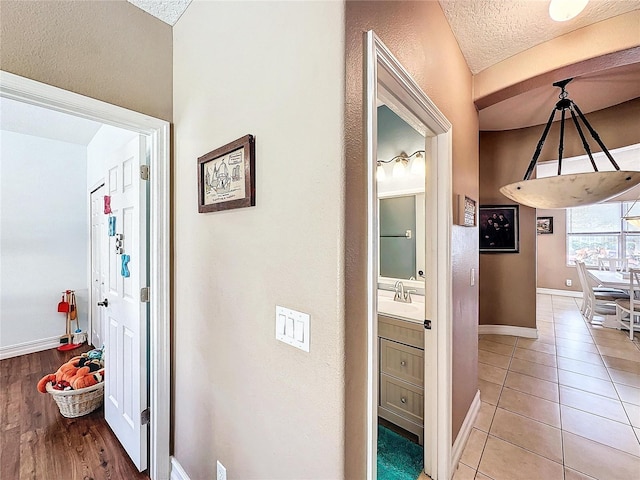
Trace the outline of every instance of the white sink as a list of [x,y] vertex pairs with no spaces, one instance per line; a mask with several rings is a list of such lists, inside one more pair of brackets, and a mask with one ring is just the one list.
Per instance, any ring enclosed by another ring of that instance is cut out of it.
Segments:
[[378,312],[392,316],[406,318],[420,321],[424,321],[424,303],[421,302],[405,303],[395,301],[391,298],[382,296],[378,296]]

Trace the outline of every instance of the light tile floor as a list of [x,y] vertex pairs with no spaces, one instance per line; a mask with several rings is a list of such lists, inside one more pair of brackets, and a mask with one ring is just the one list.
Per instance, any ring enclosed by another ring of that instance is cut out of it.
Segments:
[[539,339],[529,339],[497,335],[481,335],[479,342],[479,385],[482,403],[480,412],[453,480],[625,480],[640,479],[640,338],[637,334],[633,342],[628,337],[628,333],[586,324],[579,311],[578,299],[538,294],[537,311]]

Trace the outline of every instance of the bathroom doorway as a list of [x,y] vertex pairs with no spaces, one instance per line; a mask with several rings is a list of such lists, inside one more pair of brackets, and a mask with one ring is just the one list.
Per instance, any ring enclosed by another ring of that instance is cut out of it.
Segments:
[[[415,444],[423,444],[422,461],[424,472],[434,479],[450,478],[451,440],[451,268],[450,239],[452,211],[451,176],[451,125],[374,33],[370,30],[366,35],[367,52],[366,91],[368,202],[368,406],[369,413],[367,458],[369,479],[377,479],[378,429],[379,423],[415,439]],[[393,137],[403,138],[399,144]]]

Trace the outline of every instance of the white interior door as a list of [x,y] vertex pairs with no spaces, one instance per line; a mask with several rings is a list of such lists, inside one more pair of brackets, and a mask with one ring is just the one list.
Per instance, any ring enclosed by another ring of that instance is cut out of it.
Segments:
[[[147,303],[141,302],[141,288],[147,286],[147,230],[146,226],[147,192],[147,182],[140,177],[140,165],[146,162],[146,145],[144,136],[139,136],[112,154],[107,161],[105,176],[106,182],[106,195],[110,196],[111,216],[115,218],[115,236],[108,236],[107,249],[106,283],[104,307],[106,355],[105,398],[105,419],[137,467],[141,471],[147,468],[147,435],[148,425],[142,424],[141,415],[147,407]],[[125,275],[123,260],[126,255],[129,259],[128,266],[129,276]],[[121,243],[121,251],[116,251],[118,239]]]
[[106,263],[104,257],[106,253],[107,235],[103,198],[105,194],[104,184],[91,193],[90,201],[91,207],[91,313],[90,343],[99,349],[104,344],[103,321],[103,311],[101,307],[96,303],[104,299],[105,271],[101,266]]

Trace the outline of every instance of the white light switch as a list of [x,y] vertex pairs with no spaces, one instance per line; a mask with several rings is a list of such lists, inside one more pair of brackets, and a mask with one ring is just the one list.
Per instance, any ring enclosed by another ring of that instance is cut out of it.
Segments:
[[282,314],[278,314],[277,316],[276,325],[276,333],[282,335],[286,334],[285,333],[286,320],[286,316]]
[[303,342],[304,340],[304,330],[305,330],[303,321],[297,320],[296,319],[294,330],[294,336],[295,340],[299,342]]
[[[280,306],[276,306],[276,339],[307,352],[309,352],[310,316],[310,315]],[[283,328],[279,328],[282,324]]]
[[288,316],[286,319],[286,323],[285,332],[288,337],[293,338],[294,334],[294,320],[293,318]]

